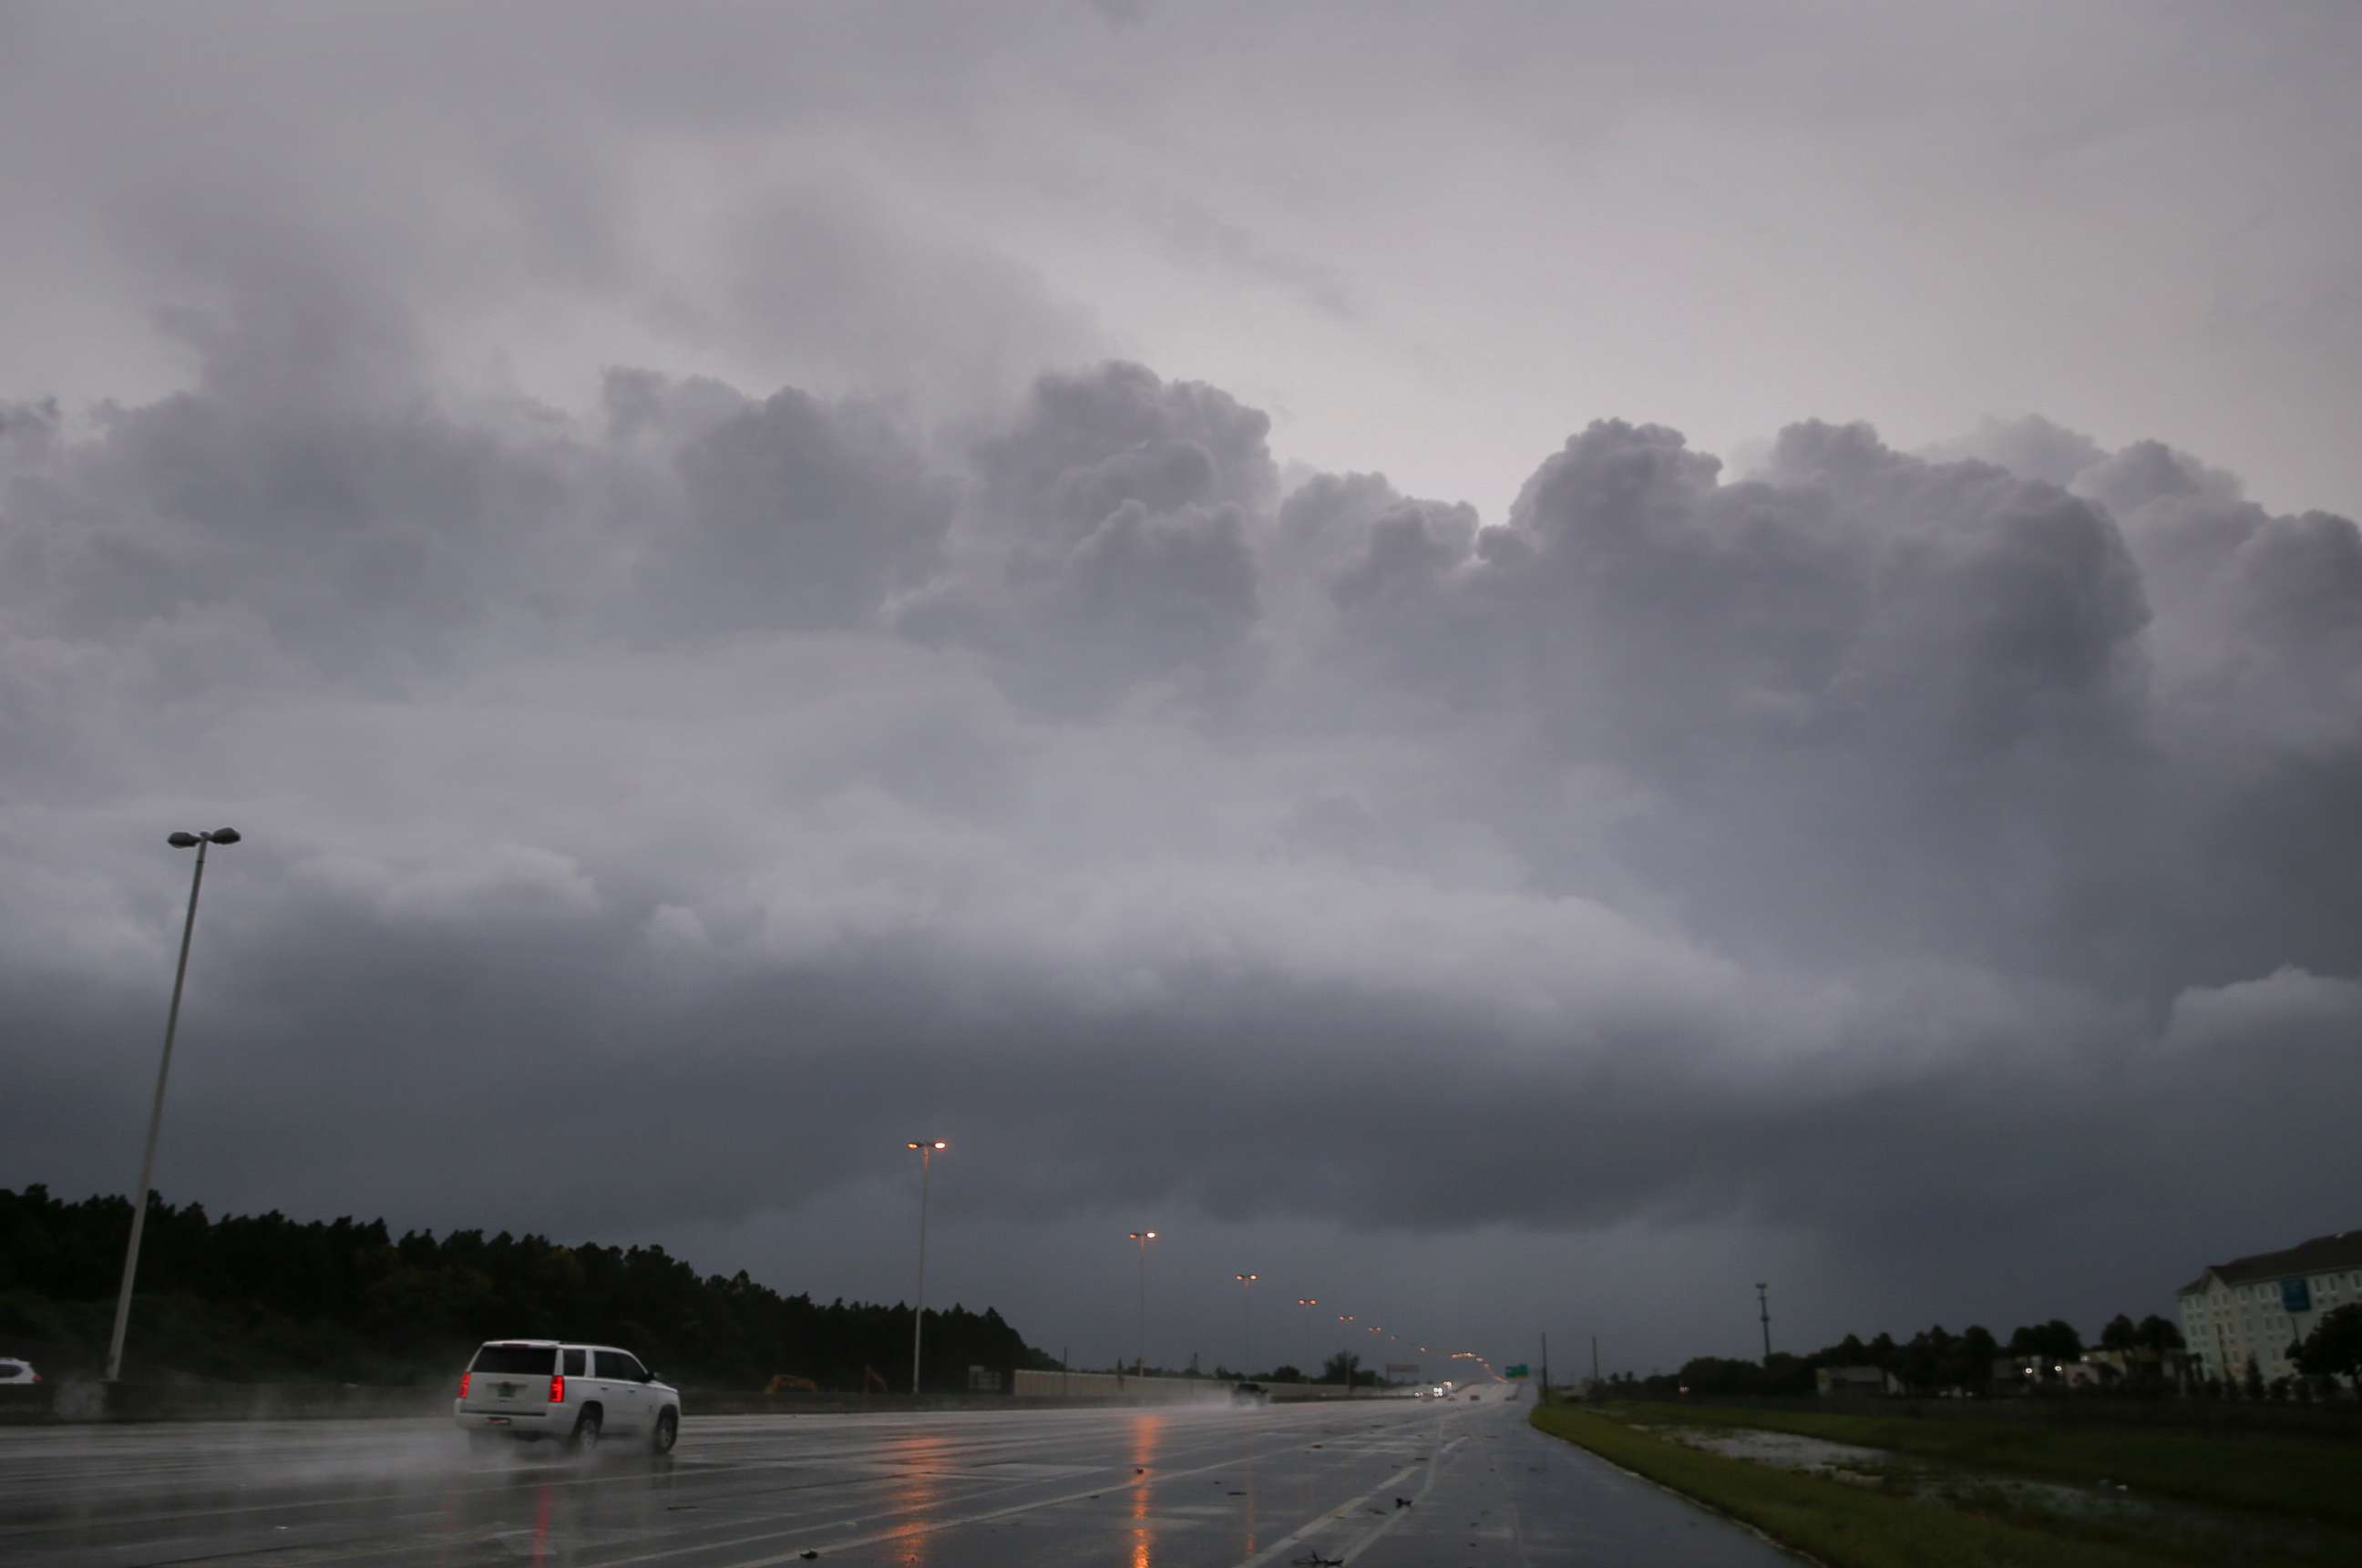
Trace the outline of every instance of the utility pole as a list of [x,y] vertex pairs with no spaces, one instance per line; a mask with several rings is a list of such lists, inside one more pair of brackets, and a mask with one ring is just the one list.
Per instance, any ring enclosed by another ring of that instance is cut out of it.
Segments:
[[1547,1332],[1543,1331],[1541,1335],[1541,1402],[1547,1405],[1550,1385]]
[[1601,1380],[1597,1337],[1595,1333],[1591,1338],[1591,1354],[1593,1375],[1595,1389]]
[[1762,1332],[1764,1359],[1767,1364],[1772,1353],[1772,1350],[1769,1328],[1770,1320],[1768,1309],[1768,1284],[1760,1282],[1755,1286],[1758,1291]]

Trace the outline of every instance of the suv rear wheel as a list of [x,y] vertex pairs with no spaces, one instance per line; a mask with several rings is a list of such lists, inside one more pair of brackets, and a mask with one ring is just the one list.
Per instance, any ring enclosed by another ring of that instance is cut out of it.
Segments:
[[586,1455],[595,1452],[601,1439],[602,1425],[602,1412],[597,1407],[584,1408],[580,1414],[568,1441],[569,1449]]
[[653,1454],[660,1456],[669,1453],[676,1444],[678,1436],[678,1417],[676,1411],[666,1409],[660,1413],[651,1430],[650,1450]]

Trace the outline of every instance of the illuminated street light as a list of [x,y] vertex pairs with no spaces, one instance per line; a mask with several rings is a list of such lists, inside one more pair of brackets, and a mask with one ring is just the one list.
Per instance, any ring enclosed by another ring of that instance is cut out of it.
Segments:
[[1251,1294],[1253,1283],[1259,1279],[1258,1273],[1235,1273],[1233,1277],[1242,1286],[1242,1364],[1240,1375],[1242,1379],[1251,1375]]
[[170,1067],[207,846],[237,845],[243,836],[235,829],[225,827],[203,833],[173,832],[166,839],[171,847],[196,849],[191,887],[138,1186],[133,1196],[133,1209],[105,1378],[110,1384],[118,1378],[152,1178]]
[[919,1231],[919,1263],[917,1297],[914,1307],[912,1370],[912,1391],[915,1398],[920,1391],[922,1331],[923,1319],[927,1198],[932,1153],[948,1149],[947,1142],[939,1139],[906,1142],[906,1148],[922,1154],[922,1198]]
[[1318,1298],[1310,1297],[1297,1298],[1297,1305],[1305,1309],[1304,1318],[1306,1346],[1306,1366],[1304,1370],[1305,1381],[1308,1384],[1313,1380],[1309,1365],[1312,1351],[1310,1309],[1319,1305]]
[[1139,1280],[1139,1332],[1140,1358],[1136,1365],[1137,1375],[1145,1376],[1145,1254],[1148,1242],[1158,1238],[1158,1232],[1152,1230],[1128,1231],[1129,1238],[1134,1240],[1139,1246],[1140,1257]]

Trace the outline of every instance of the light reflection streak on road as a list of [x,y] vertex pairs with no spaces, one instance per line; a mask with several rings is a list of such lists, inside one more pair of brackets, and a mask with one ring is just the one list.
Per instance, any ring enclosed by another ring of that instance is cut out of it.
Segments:
[[1250,1448],[1243,1455],[1242,1498],[1243,1549],[1251,1556],[1258,1550],[1257,1514],[1258,1495],[1256,1484],[1255,1452]]
[[1131,1463],[1140,1473],[1139,1483],[1133,1486],[1131,1568],[1152,1568],[1152,1533],[1148,1522],[1151,1489],[1160,1438],[1164,1434],[1162,1417],[1143,1413],[1131,1422]]
[[923,1568],[929,1561],[933,1534],[928,1526],[944,1494],[936,1473],[952,1443],[945,1435],[931,1432],[915,1432],[891,1444],[889,1454],[898,1468],[897,1481],[885,1500],[894,1509],[907,1512],[911,1523],[891,1532],[901,1563],[910,1568]]

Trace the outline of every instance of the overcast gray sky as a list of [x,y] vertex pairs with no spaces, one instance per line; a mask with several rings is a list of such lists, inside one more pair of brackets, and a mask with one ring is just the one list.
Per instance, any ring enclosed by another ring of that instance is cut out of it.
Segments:
[[132,1176],[187,872],[161,834],[228,822],[250,836],[211,864],[159,1185],[207,1205],[652,1242],[822,1297],[908,1292],[916,1193],[902,1139],[942,1134],[930,1296],[997,1306],[1035,1342],[1093,1362],[1131,1353],[1132,1227],[1156,1225],[1151,1356],[1236,1359],[1235,1269],[1264,1275],[1259,1333],[1300,1355],[1297,1296],[1517,1360],[1543,1328],[1637,1370],[1752,1344],[1753,1281],[1772,1281],[1778,1339],[2159,1310],[2200,1264],[2355,1224],[2362,1021],[2362,445],[2358,13],[2348,4],[1183,5],[0,6],[0,1182],[119,1190]]

